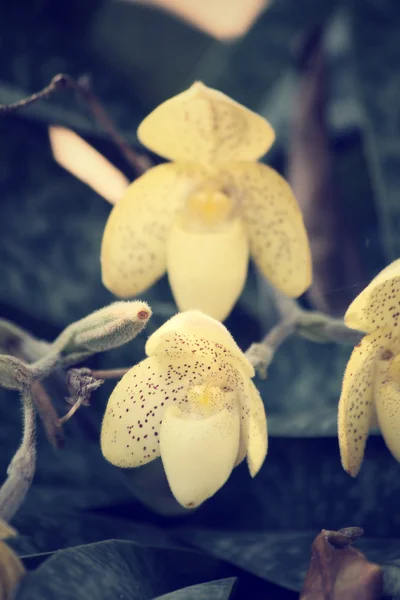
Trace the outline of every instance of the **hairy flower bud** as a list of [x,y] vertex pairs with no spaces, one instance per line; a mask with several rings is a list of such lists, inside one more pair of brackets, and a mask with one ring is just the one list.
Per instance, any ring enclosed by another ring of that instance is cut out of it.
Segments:
[[143,301],[120,301],[96,311],[79,321],[69,326],[61,335],[57,342],[57,346],[62,346],[63,351],[69,353],[78,353],[84,351],[91,353],[105,351],[125,344],[131,341],[143,330],[152,314],[150,307]]

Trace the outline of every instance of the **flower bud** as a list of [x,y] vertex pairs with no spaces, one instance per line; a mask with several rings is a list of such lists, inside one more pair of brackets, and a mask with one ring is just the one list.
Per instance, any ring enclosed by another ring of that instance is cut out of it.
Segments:
[[86,350],[94,353],[108,350],[126,344],[135,338],[145,327],[152,313],[150,308],[144,301],[118,301],[93,313],[73,324],[59,337],[60,341],[65,333],[70,338],[64,348],[68,353]]

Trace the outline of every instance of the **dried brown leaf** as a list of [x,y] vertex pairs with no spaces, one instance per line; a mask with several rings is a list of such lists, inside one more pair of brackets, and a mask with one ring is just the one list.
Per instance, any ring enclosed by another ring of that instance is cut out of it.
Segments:
[[377,565],[368,561],[364,554],[350,545],[364,532],[359,528],[346,528],[336,532],[324,530],[313,541],[310,564],[299,600],[376,600],[381,598],[383,589],[383,581],[381,568]]

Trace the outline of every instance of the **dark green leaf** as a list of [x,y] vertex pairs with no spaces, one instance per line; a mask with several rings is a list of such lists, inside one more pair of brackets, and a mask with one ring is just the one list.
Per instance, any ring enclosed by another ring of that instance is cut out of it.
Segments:
[[85,599],[108,600],[112,598],[135,600],[147,600],[159,595],[168,593],[179,588],[203,582],[222,574],[218,561],[194,552],[141,547],[132,542],[116,541],[115,540],[67,549],[56,553],[34,571],[29,573],[17,593],[16,600],[59,599]]
[[385,597],[389,597],[393,600],[399,600],[400,596],[400,559],[398,560],[393,560],[392,562],[382,565],[383,577],[384,589]]
[[181,589],[159,597],[153,600],[229,600],[232,596],[233,589],[236,581],[234,578],[228,578],[196,585]]
[[400,4],[395,0],[357,0],[351,3],[351,18],[354,58],[360,97],[364,112],[366,149],[376,198],[382,243],[385,249],[388,261],[397,258],[400,252],[399,236],[400,218],[398,196],[400,165],[400,91],[400,50],[398,42],[398,34],[400,23]]
[[[157,526],[150,523],[143,523],[121,518],[117,519],[99,515],[66,513],[57,513],[50,515],[25,515],[21,513],[15,520],[15,525],[21,533],[18,537],[11,539],[9,545],[29,562],[34,554],[50,552],[75,546],[97,542],[112,538],[133,541],[136,545],[166,548],[174,548],[178,549],[183,547],[179,541],[172,538],[170,534]],[[29,524],[35,521],[34,528]]]
[[[266,580],[292,590],[300,591],[309,565],[312,543],[315,537],[315,532],[286,532],[272,533],[267,531],[261,532],[229,532],[213,530],[190,530],[186,529],[179,532],[179,537],[190,545],[221,559],[228,561],[238,567]],[[400,556],[400,544],[399,539],[362,538],[354,545],[364,553],[370,561],[378,564],[393,561]]]

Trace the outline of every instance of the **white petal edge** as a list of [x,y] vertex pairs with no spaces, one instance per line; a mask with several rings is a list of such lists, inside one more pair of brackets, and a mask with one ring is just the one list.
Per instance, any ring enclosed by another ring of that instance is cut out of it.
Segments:
[[162,461],[171,490],[177,501],[183,506],[189,508],[197,507],[217,492],[227,481],[233,469],[238,452],[240,431],[240,419],[238,410],[223,410],[206,419],[197,419],[189,418],[175,406],[171,406],[165,413],[160,432],[160,445]]
[[114,204],[122,197],[130,183],[127,177],[94,148],[74,132],[66,128],[58,126],[50,126],[48,131],[53,156],[56,162],[66,170],[95,191],[106,200],[112,204]]

